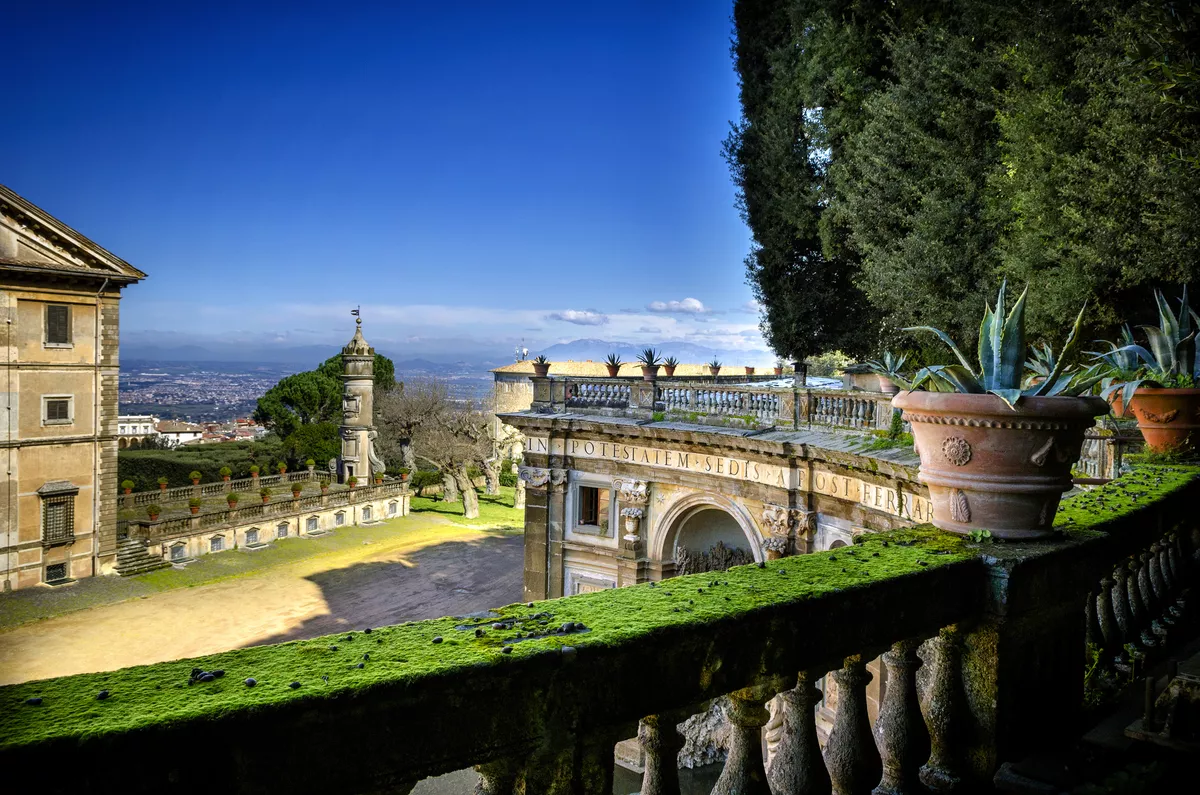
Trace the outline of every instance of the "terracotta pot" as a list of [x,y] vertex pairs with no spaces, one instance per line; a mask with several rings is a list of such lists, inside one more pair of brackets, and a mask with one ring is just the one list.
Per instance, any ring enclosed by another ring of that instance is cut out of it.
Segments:
[[960,534],[987,529],[994,537],[1008,539],[1034,539],[1052,536],[1054,518],[1062,493],[1071,488],[1071,468],[1080,455],[1084,432],[1095,424],[1095,416],[1106,414],[1108,406],[1102,399],[1061,397],[1022,398],[1013,410],[998,397],[990,394],[958,394],[901,391],[891,403],[902,410],[904,420],[910,422],[921,462],[919,480],[928,486],[933,506],[933,525]]
[[270,500],[270,496],[263,496],[262,499],[262,503],[264,504],[268,504]]
[[238,504],[238,501],[227,501],[227,504],[230,510],[235,510]]
[[669,377],[673,377],[676,371],[677,365],[664,365],[665,375]]
[[641,368],[642,372],[643,380],[648,381],[652,381],[656,379],[659,367],[658,365],[650,366],[643,365]]
[[160,514],[150,514],[149,517],[150,521],[157,521]]
[[745,368],[745,375],[755,375],[755,367],[747,366]]
[[879,391],[884,394],[896,394],[899,392],[899,388],[888,376],[878,375],[878,379]]
[[383,479],[381,478],[375,478],[374,481],[376,485],[379,485],[383,483]]
[[534,363],[533,366],[536,376],[541,377],[546,377],[550,368],[550,364],[540,364]]
[[[1138,425],[1149,449],[1156,452],[1193,452],[1200,437],[1200,389],[1163,389],[1142,387],[1136,390],[1130,402],[1129,410],[1137,420]],[[1118,407],[1114,401],[1114,414]]]
[[608,364],[606,366],[609,377],[617,377],[619,370],[619,366]]
[[321,485],[321,490],[322,494],[327,494],[329,490],[329,486],[324,484]]
[[781,367],[774,367],[773,370],[773,374],[776,376],[781,376],[783,373],[783,368]]
[[710,366],[709,369],[711,376],[715,377],[719,374],[721,367],[714,367]]
[[229,482],[231,478],[231,476],[227,475],[223,475],[221,479],[225,482]]
[[400,477],[401,481],[405,482],[409,481],[410,477],[410,473],[401,473]]
[[124,494],[129,494],[133,491],[132,490],[131,488],[124,488],[123,491]]
[[199,506],[189,506],[192,515],[193,514],[194,515],[199,513]]
[[165,491],[167,488],[167,484],[158,484],[160,491]]

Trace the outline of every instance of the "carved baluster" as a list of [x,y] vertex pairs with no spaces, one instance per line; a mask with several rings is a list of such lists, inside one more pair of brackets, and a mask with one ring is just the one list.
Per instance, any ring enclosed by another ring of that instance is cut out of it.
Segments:
[[902,641],[894,645],[883,657],[887,672],[887,686],[875,728],[876,743],[882,758],[883,776],[872,795],[904,795],[925,791],[919,781],[919,768],[929,758],[930,748],[929,735],[921,713],[916,686],[916,671],[923,664],[916,652],[918,643],[914,641]]
[[676,728],[677,721],[673,715],[652,715],[646,717],[639,723],[638,738],[645,756],[645,768],[640,791],[641,795],[679,795],[680,789],[677,762],[678,754],[684,743]]
[[1085,597],[1084,605],[1085,639],[1086,644],[1099,647],[1103,645],[1103,636],[1097,612],[1097,590],[1091,590]]
[[1122,642],[1133,642],[1137,635],[1134,630],[1132,617],[1129,611],[1126,581],[1127,573],[1123,565],[1114,568],[1112,580],[1114,584],[1111,593],[1111,604],[1113,608],[1115,620],[1120,631]]
[[1162,564],[1163,554],[1163,545],[1156,541],[1151,547],[1148,555],[1147,566],[1149,583],[1155,599],[1155,624],[1162,629],[1162,634],[1166,634],[1176,622],[1169,609],[1172,605],[1171,594]]
[[1151,572],[1153,556],[1146,550],[1135,556],[1137,563],[1137,589],[1145,612],[1146,628],[1152,638],[1160,639],[1165,637],[1167,633],[1165,628],[1158,620],[1161,604],[1151,580]]
[[1099,596],[1097,602],[1097,618],[1101,632],[1104,659],[1111,660],[1114,655],[1119,655],[1122,648],[1122,631],[1117,622],[1112,599],[1113,587],[1113,580],[1110,575],[1101,579]]
[[712,790],[712,795],[771,795],[767,781],[762,752],[761,729],[768,722],[769,714],[764,705],[769,695],[761,688],[748,688],[730,694],[730,705],[728,717],[731,724],[728,755],[720,777]]
[[960,699],[962,690],[959,678],[959,650],[957,629],[945,628],[927,645],[932,655],[930,684],[924,707],[925,718],[931,741],[930,759],[920,768],[919,779],[931,792],[950,793],[963,791],[963,782],[960,771],[959,752],[963,727],[960,718]]
[[782,795],[826,795],[830,793],[832,784],[820,750],[815,725],[815,709],[821,698],[821,691],[813,684],[820,676],[811,672],[804,672],[798,675],[798,683],[795,688],[779,694],[782,704],[782,731],[767,773],[772,792]]
[[1151,630],[1149,613],[1141,595],[1140,576],[1140,565],[1136,558],[1130,558],[1126,565],[1127,573],[1125,581],[1127,596],[1132,622],[1133,635],[1137,637],[1137,644],[1145,648],[1153,648],[1159,645]]
[[587,740],[578,739],[566,747],[543,752],[528,761],[520,774],[516,791],[533,795],[612,795],[615,739],[606,736]]
[[1175,582],[1170,571],[1168,557],[1169,540],[1165,536],[1152,546],[1155,564],[1152,574],[1152,585],[1156,579],[1159,586],[1158,594],[1160,601],[1164,608],[1170,604],[1175,588]]
[[474,791],[475,795],[512,795],[522,768],[522,762],[506,758],[476,766],[475,769],[479,775]]
[[860,655],[846,657],[844,667],[832,673],[838,689],[838,700],[834,726],[829,736],[825,752],[826,762],[833,785],[833,795],[858,795],[871,792],[873,786],[881,780],[882,764],[872,735],[867,712],[865,687],[873,679]]

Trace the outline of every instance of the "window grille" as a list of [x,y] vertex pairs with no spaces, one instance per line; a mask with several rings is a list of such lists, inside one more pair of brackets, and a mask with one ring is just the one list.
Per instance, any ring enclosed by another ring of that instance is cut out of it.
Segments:
[[71,344],[71,309],[70,305],[48,304],[46,310],[46,334],[45,341],[49,344]]
[[246,535],[246,543],[250,545],[258,543],[259,532],[257,528],[247,530]]
[[286,538],[288,535],[288,527],[287,523],[283,523],[277,526],[277,538]]
[[57,398],[45,400],[45,420],[48,422],[70,422],[70,400],[67,398]]
[[313,532],[318,530],[318,517],[308,517],[306,524],[306,528],[307,532]]
[[185,559],[187,556],[187,548],[185,543],[179,543],[172,546],[170,553],[171,559],[176,561]]
[[344,525],[345,521],[345,513],[340,511],[335,514],[335,525],[340,526]]
[[52,582],[67,579],[67,563],[59,563],[53,564],[47,566],[45,572],[45,582]]
[[395,516],[397,512],[398,506],[397,501],[393,501],[388,504],[388,516]]
[[43,498],[43,544],[52,545],[70,543],[74,541],[74,494]]
[[210,539],[210,552],[218,552],[224,549],[224,536],[217,536]]
[[366,521],[370,520],[372,515],[371,506],[364,506],[362,510],[362,520]]

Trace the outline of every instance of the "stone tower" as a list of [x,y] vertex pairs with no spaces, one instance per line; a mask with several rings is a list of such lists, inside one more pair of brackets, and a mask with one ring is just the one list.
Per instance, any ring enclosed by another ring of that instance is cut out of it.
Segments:
[[340,474],[342,482],[355,475],[362,484],[370,483],[375,473],[383,475],[384,463],[374,451],[375,429],[373,423],[373,386],[374,350],[364,339],[361,329],[361,317],[357,317],[355,335],[342,350],[343,364],[343,420],[340,428],[341,446]]

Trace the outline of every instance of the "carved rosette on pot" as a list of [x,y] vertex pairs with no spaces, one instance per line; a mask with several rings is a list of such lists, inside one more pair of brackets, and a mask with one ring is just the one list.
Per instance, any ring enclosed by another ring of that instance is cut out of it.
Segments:
[[1080,456],[1084,433],[1107,408],[1102,399],[1091,397],[1059,397],[1023,398],[1011,409],[1000,397],[988,394],[960,394],[929,392],[902,392],[892,401],[910,424],[920,459],[920,480],[929,487],[935,526],[962,534],[987,529],[996,538],[1029,539],[1051,536],[1055,516],[1062,493],[1071,488],[1071,468]]

